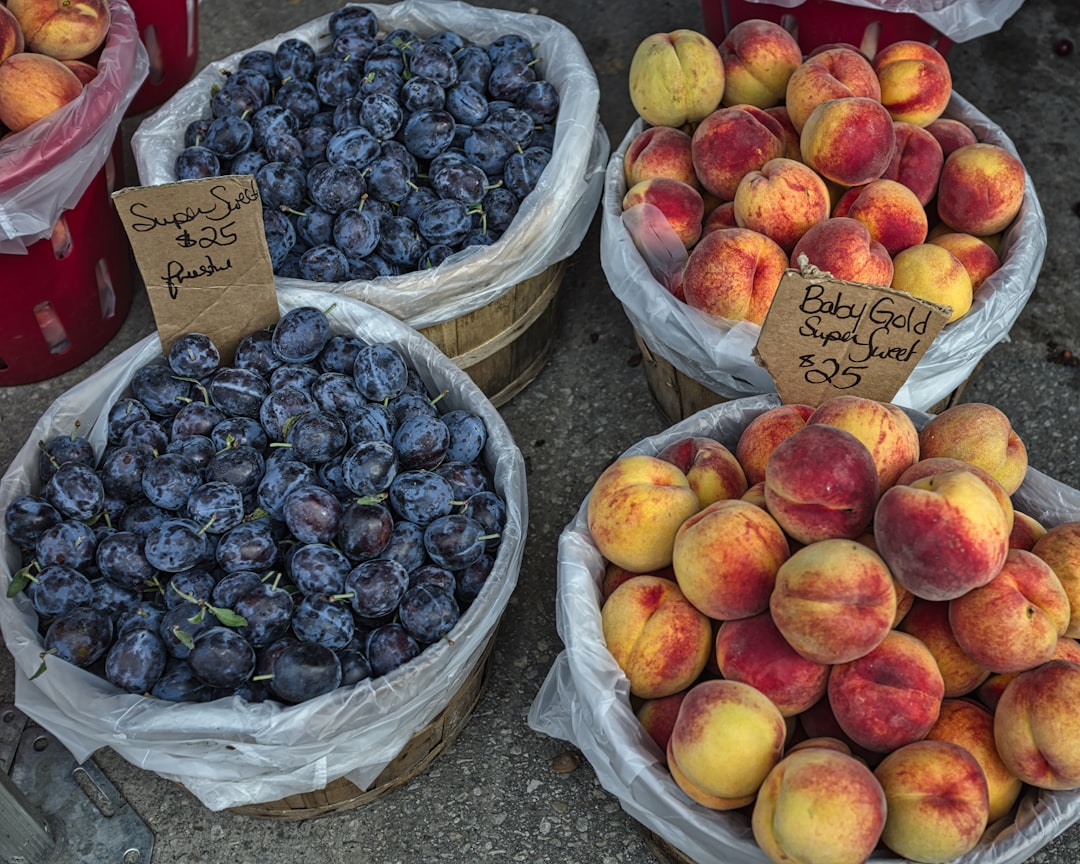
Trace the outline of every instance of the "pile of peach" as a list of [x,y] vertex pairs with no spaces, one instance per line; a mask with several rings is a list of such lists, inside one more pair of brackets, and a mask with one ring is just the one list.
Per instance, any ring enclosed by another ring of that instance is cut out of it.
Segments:
[[622,209],[645,203],[656,206],[690,255],[681,274],[667,288],[690,306],[725,319],[762,323],[784,269],[801,266],[802,260],[843,280],[891,287],[951,308],[951,322],[965,315],[986,278],[999,267],[1000,236],[1020,213],[1026,174],[1020,159],[999,145],[979,142],[967,124],[942,116],[952,94],[951,72],[943,55],[927,44],[907,40],[886,45],[871,58],[845,42],[819,47],[804,59],[795,38],[776,23],[754,19],[735,25],[718,46],[692,30],[648,36],[635,51],[628,77],[634,108],[649,125],[632,139],[623,159],[627,188]]
[[920,430],[896,405],[843,395],[817,406],[783,405],[760,414],[746,426],[733,451],[712,438],[686,436],[653,455],[627,455],[616,460],[597,478],[586,507],[588,531],[607,564],[602,590],[601,624],[606,646],[627,677],[637,717],[662,750],[674,781],[691,800],[711,809],[745,811],[759,847],[774,861],[786,864],[861,864],[879,844],[914,862],[944,862],[973,849],[989,824],[1009,817],[1025,785],[1053,791],[1080,787],[1080,520],[1048,528],[1013,507],[1011,495],[1025,478],[1028,452],[1003,411],[985,403],[961,404],[943,411]]
[[7,0],[6,6],[0,3],[0,124],[12,133],[23,130],[77,98],[85,85],[98,73],[91,57],[105,41],[112,22],[107,0],[84,0],[58,3],[54,0]]

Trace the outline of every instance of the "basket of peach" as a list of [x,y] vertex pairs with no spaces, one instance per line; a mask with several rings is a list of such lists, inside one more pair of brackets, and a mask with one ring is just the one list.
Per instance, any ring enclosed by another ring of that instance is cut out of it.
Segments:
[[564,646],[531,707],[530,727],[579,746],[603,785],[661,848],[695,864],[805,864],[915,861],[1020,864],[1080,819],[1080,588],[1080,493],[1028,466],[1026,447],[1004,413],[987,403],[961,403],[934,416],[857,396],[833,397],[812,408],[763,395],[732,400],[706,409],[625,451],[602,472],[559,542],[557,607]]
[[11,0],[0,7],[0,291],[6,311],[0,323],[0,386],[24,384],[49,378],[71,369],[98,352],[117,333],[132,303],[130,249],[109,194],[123,175],[121,120],[147,73],[148,59],[131,9],[124,0],[91,0],[75,3],[46,0]]
[[640,42],[629,68],[629,94],[639,117],[609,161],[603,204],[601,255],[608,281],[634,327],[651,371],[660,362],[673,369],[675,384],[698,385],[697,402],[672,409],[659,391],[669,383],[650,376],[650,386],[671,420],[680,419],[705,404],[774,390],[767,372],[755,363],[752,351],[782,273],[808,264],[841,279],[896,289],[950,308],[949,324],[925,352],[895,401],[918,410],[940,409],[968,379],[991,347],[1005,338],[1034,288],[1046,247],[1046,224],[1033,186],[1016,149],[1003,130],[953,90],[948,62],[933,46],[910,39],[885,45],[871,56],[847,42],[820,46],[805,57],[796,39],[777,23],[753,18],[734,26],[719,45],[690,29],[655,34]]

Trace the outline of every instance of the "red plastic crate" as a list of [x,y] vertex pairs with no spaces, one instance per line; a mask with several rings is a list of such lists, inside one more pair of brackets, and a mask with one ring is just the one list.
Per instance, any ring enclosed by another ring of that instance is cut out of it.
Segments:
[[26,254],[0,254],[0,295],[3,299],[4,313],[0,318],[0,386],[18,385],[53,378],[93,356],[110,341],[121,326],[130,308],[132,297],[130,246],[110,196],[115,178],[120,176],[122,153],[118,134],[108,159],[74,207],[61,214],[52,237],[29,244]]
[[147,77],[133,99],[125,115],[132,116],[163,104],[191,78],[195,68],[198,52],[198,0],[127,0],[135,16],[141,40],[147,49],[150,63]]
[[914,40],[931,44],[944,56],[952,43],[942,34],[913,13],[890,12],[826,0],[807,0],[798,6],[790,8],[745,0],[701,0],[706,35],[718,44],[730,29],[740,22],[751,19],[763,19],[779,23],[795,35],[804,54],[826,43],[845,42],[863,48],[865,39],[872,48],[866,52],[871,56],[882,46],[904,40]]

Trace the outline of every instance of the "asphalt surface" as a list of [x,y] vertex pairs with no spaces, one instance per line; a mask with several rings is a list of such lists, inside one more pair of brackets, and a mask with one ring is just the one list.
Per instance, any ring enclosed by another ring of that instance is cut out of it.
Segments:
[[[641,864],[657,859],[634,821],[600,785],[587,762],[565,772],[567,743],[535,733],[525,723],[530,704],[561,646],[555,627],[556,542],[601,470],[626,448],[668,425],[651,400],[632,331],[600,268],[598,218],[565,272],[552,359],[533,383],[501,410],[527,463],[530,522],[522,571],[496,640],[490,685],[458,739],[420,777],[361,808],[302,822],[258,819],[209,810],[176,785],[102,750],[93,757],[154,836],[152,862],[343,862],[528,861],[534,864]],[[1080,311],[1075,288],[1080,262],[1080,165],[1074,144],[1080,137],[1080,51],[1066,51],[1080,36],[1080,9],[1070,0],[1029,0],[998,32],[952,47],[948,57],[956,90],[1006,130],[1026,163],[1045,213],[1049,243],[1037,288],[1006,341],[994,347],[970,382],[964,399],[993,403],[1006,412],[1027,444],[1031,465],[1073,487],[1080,487],[1080,369],[1067,360],[1080,352]],[[548,15],[574,30],[593,64],[600,87],[600,119],[616,144],[634,119],[626,88],[627,65],[638,42],[650,33],[705,26],[697,3],[656,0],[503,2],[477,4]],[[325,14],[340,5],[328,0],[207,0],[200,7],[200,66]],[[154,328],[145,293],[140,290],[120,334],[92,360],[50,381],[0,389],[0,464],[8,465],[49,402]],[[1080,861],[1080,827],[1074,826],[1029,859],[1039,864]],[[0,650],[0,704],[14,698],[14,669],[8,652]]]

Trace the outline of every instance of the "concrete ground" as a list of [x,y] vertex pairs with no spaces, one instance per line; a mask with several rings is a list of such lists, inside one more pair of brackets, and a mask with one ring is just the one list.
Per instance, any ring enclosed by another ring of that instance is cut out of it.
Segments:
[[[528,861],[534,864],[643,864],[656,859],[635,823],[600,785],[586,761],[569,772],[554,770],[569,745],[532,732],[525,722],[530,703],[561,646],[555,627],[556,542],[600,471],[625,448],[668,425],[650,399],[632,330],[600,270],[598,219],[566,270],[552,360],[534,382],[502,410],[527,462],[531,517],[523,568],[496,642],[491,684],[457,741],[423,775],[363,808],[304,822],[271,821],[208,811],[180,788],[105,751],[93,757],[155,835],[151,864],[210,862],[409,862]],[[1028,166],[1045,213],[1049,242],[1038,286],[1007,341],[992,349],[966,392],[966,400],[991,402],[1006,412],[1027,444],[1032,465],[1071,486],[1080,487],[1080,368],[1062,361],[1065,352],[1080,354],[1080,310],[1075,287],[1080,265],[1080,164],[1075,152],[1080,133],[1080,54],[1054,50],[1063,38],[1080,42],[1080,8],[1071,0],[1030,0],[996,33],[952,47],[949,57],[955,89],[1005,129]],[[595,67],[601,90],[601,119],[615,145],[634,118],[626,87],[627,66],[638,41],[653,32],[703,28],[700,6],[685,0],[499,0],[481,5],[547,14],[574,29]],[[336,9],[334,0],[206,0],[201,6],[200,66]],[[58,395],[154,328],[145,294],[140,292],[120,333],[97,357],[55,380],[0,389],[0,464],[8,465],[43,409]],[[1075,826],[1029,859],[1037,864],[1080,861],[1080,828]],[[14,689],[11,657],[0,650],[0,703],[12,701]]]

